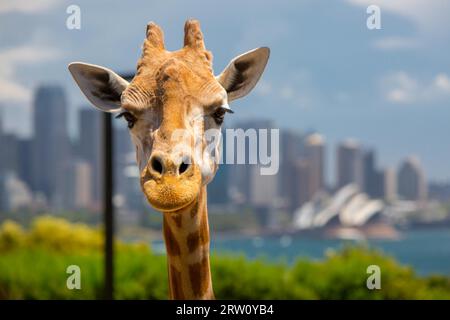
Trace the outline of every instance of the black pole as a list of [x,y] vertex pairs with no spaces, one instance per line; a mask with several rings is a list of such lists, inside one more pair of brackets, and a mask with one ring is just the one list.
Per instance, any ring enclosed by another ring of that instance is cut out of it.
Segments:
[[112,118],[111,114],[105,112],[103,115],[103,186],[103,201],[105,237],[105,258],[104,271],[104,298],[110,300],[114,299],[114,282],[113,284],[114,272],[113,238],[114,230],[114,209],[112,201],[114,188],[113,183],[113,141]]
[[[103,193],[103,211],[105,233],[104,262],[104,299],[110,300],[114,299],[114,238],[114,208],[112,200],[113,198],[114,183],[113,174],[113,142],[112,117],[111,113],[104,112],[103,115],[103,126],[102,130],[103,140]],[[135,74],[130,73],[120,75],[128,81],[131,81]]]

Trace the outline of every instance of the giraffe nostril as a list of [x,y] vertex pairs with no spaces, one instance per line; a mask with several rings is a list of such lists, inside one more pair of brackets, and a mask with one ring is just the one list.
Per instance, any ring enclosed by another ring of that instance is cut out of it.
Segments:
[[154,157],[151,161],[151,165],[152,169],[160,174],[162,174],[163,170],[163,166],[161,161],[158,157]]
[[190,164],[186,161],[184,161],[180,164],[179,169],[179,174],[182,174],[189,168]]

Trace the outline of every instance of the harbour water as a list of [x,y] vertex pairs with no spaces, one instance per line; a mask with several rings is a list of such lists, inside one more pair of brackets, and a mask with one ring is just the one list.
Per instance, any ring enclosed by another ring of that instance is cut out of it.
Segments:
[[[422,275],[439,274],[450,276],[450,229],[430,229],[426,230],[417,230],[403,231],[399,240],[366,240],[366,244],[396,258],[401,263],[413,267],[417,273]],[[291,264],[297,257],[306,257],[314,259],[323,259],[327,250],[340,248],[350,241],[346,240],[329,239],[281,236],[282,237],[249,237],[217,238],[212,240],[212,250],[217,253],[228,253],[243,254],[249,258],[264,257],[270,261],[286,261]]]

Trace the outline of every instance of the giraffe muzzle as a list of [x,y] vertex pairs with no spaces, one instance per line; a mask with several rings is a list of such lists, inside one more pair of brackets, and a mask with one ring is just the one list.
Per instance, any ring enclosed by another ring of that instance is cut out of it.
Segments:
[[161,152],[154,152],[150,158],[144,174],[141,178],[141,185],[144,193],[150,205],[157,210],[166,212],[179,210],[191,204],[197,198],[201,188],[201,182],[202,176],[199,168],[196,164],[192,162],[190,158],[185,156],[179,161],[173,161],[169,155]]

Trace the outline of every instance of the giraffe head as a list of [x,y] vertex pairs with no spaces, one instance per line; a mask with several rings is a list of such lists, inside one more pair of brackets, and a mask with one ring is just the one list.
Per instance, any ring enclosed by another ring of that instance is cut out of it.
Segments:
[[215,77],[212,67],[212,54],[206,50],[199,22],[189,19],[185,24],[184,47],[178,51],[170,52],[165,49],[162,29],[152,22],[148,24],[141,57],[137,65],[136,75],[129,83],[111,70],[99,66],[76,62],[69,65],[70,72],[82,91],[93,105],[103,111],[116,113],[127,121],[130,134],[135,147],[142,189],[150,204],[156,209],[163,212],[172,212],[185,208],[196,199],[202,186],[210,181],[217,170],[219,155],[220,128],[226,113],[232,112],[227,103],[246,95],[256,84],[264,70],[269,57],[269,48],[259,48],[248,52],[233,59],[221,74]]

